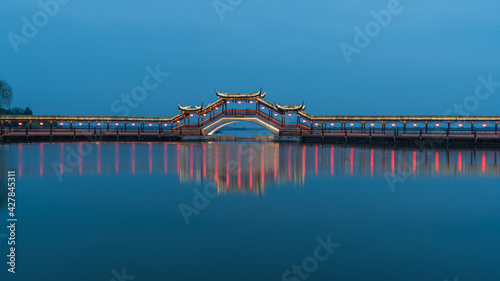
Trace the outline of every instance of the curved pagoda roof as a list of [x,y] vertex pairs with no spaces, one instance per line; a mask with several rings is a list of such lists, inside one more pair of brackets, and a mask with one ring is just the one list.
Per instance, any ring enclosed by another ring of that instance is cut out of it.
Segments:
[[267,92],[262,93],[262,89],[258,91],[260,92],[244,93],[231,93],[227,92],[225,93],[221,93],[216,90],[215,91],[217,96],[222,99],[241,99],[260,98],[264,98]]
[[298,105],[295,104],[291,105],[285,104],[287,105],[280,105],[275,102],[275,105],[278,110],[283,111],[304,111],[306,107],[306,103],[305,105],[303,101],[302,104]]
[[177,103],[179,111],[188,112],[198,112],[202,110],[203,108],[203,104],[202,102],[201,106],[192,106],[190,105],[186,106],[182,106],[178,104]]

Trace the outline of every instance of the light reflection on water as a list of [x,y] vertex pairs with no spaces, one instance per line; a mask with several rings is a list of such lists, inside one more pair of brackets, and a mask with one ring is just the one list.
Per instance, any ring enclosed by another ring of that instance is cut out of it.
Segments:
[[[17,171],[16,203],[19,220],[17,252],[19,259],[19,271],[14,280],[112,280],[111,270],[126,267],[126,272],[140,280],[281,280],[284,272],[313,254],[318,237],[325,238],[331,235],[332,241],[343,244],[306,280],[452,280],[455,275],[461,280],[497,280],[500,275],[497,264],[500,257],[500,201],[498,151],[485,149],[429,150],[262,143],[48,143],[42,144],[17,144],[0,146],[0,174],[12,169]],[[199,207],[205,183],[216,183],[219,193]],[[5,219],[8,215],[6,180],[0,195],[0,218]],[[198,209],[187,224],[179,208],[181,203]],[[394,193],[387,188],[390,181],[401,183]],[[5,271],[0,271],[0,280],[9,280]],[[6,265],[6,255],[1,254],[0,261]],[[1,240],[0,249],[7,245]]]
[[211,182],[217,184],[219,192],[224,192],[240,190],[255,192],[262,192],[266,186],[281,184],[303,185],[308,179],[316,177],[384,177],[388,178],[401,177],[415,179],[420,176],[452,176],[456,177],[477,176],[499,177],[498,150],[477,149],[429,150],[414,148],[388,148],[348,147],[328,145],[311,145],[260,143],[69,143],[41,144],[16,144],[3,147],[2,153],[4,161],[2,168],[16,168],[20,177],[46,177],[55,176],[61,179],[71,176],[130,175],[156,175],[175,174],[182,183],[198,183]]

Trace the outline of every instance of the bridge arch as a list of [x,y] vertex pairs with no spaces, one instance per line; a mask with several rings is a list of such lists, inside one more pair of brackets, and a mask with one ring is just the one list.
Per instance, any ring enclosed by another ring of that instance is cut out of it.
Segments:
[[240,122],[248,122],[256,124],[270,131],[274,136],[279,136],[280,129],[273,124],[265,121],[257,117],[247,117],[243,118],[229,117],[222,117],[207,125],[203,129],[203,135],[211,135],[223,127],[230,124]]

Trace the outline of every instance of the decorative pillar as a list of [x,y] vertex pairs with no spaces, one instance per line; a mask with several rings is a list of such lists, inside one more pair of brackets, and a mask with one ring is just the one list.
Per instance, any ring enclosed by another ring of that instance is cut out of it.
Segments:
[[425,132],[427,135],[428,131],[428,121],[426,121],[425,124]]
[[125,120],[124,125],[124,131],[127,132],[127,123]]
[[471,122],[471,132],[475,131],[474,130],[474,122]]
[[88,122],[88,130],[90,133],[90,126],[91,122],[89,120]]
[[406,133],[406,123],[408,122],[404,121],[403,122],[403,133]]
[[[31,119],[29,123],[30,127],[30,131],[32,128],[32,121]],[[10,130],[10,120],[9,122],[9,132]]]
[[495,124],[495,134],[497,134],[498,128],[498,121],[496,121]]
[[74,121],[69,121],[70,127],[70,129],[74,128],[72,126],[72,122]]

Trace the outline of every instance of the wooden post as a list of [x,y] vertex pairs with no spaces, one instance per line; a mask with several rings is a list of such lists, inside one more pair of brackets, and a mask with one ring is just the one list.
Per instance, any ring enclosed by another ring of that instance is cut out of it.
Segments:
[[72,121],[69,121],[70,127],[70,129],[74,128],[72,126]]
[[448,129],[446,130],[450,131],[450,123],[452,122],[448,121]]
[[124,125],[124,131],[127,132],[127,125],[126,127],[127,122],[125,120]]
[[403,122],[403,133],[406,133],[406,123],[408,122],[404,121]]
[[498,128],[498,121],[496,121],[495,124],[495,134],[497,134]]
[[109,132],[109,121],[107,121],[107,132]]
[[474,130],[474,122],[471,122],[471,132],[475,131]]
[[425,124],[425,132],[427,135],[428,131],[428,121],[426,121]]
[[92,122],[88,121],[88,130],[90,133],[90,123]]

